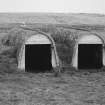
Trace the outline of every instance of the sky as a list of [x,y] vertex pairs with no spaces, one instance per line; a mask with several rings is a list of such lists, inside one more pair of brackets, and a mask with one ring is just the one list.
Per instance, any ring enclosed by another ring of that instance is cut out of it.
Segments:
[[100,13],[105,14],[105,0],[0,0],[0,12],[50,12],[65,13]]

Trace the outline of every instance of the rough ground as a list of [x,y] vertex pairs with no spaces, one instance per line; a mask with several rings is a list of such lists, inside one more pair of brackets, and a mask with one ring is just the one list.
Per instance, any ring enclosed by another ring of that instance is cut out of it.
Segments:
[[[75,25],[73,24],[77,25],[84,24],[95,25],[99,24],[97,25],[105,25],[105,14],[96,14],[80,13],[66,13],[68,14],[64,13],[0,13],[0,23],[44,23],[49,24],[49,23],[52,24],[64,24]],[[4,24],[2,25],[5,26]]]
[[20,72],[15,72],[17,73],[0,73],[0,105],[105,105],[105,72],[93,73],[83,73],[81,72],[72,74],[70,73],[60,73],[62,74],[58,77],[54,77],[54,74],[52,73],[40,73],[36,74]]
[[[16,59],[14,59],[15,55],[13,54],[14,50],[12,51],[9,46],[2,46],[1,41],[0,44],[0,105],[105,105],[105,72],[98,72],[90,73],[76,72],[72,73],[68,72],[62,72],[59,77],[55,77],[53,73],[36,73],[36,74],[21,72],[13,72],[15,71],[14,67],[10,68],[12,67],[7,63],[9,62],[13,67],[13,63],[16,63]],[[76,34],[86,34],[85,29],[91,31],[92,31],[100,35],[105,41],[105,15],[93,14],[61,14],[8,14],[2,13],[4,14],[0,14],[0,40],[2,39],[1,38],[7,35],[26,35],[26,31],[24,34],[23,32],[25,31],[20,31],[20,25],[26,23],[25,25],[29,25],[31,28],[40,29],[45,32],[51,33],[51,35],[54,35],[56,40],[61,43],[61,47],[58,46],[60,50],[59,56],[61,57],[63,61],[67,61],[67,57],[68,58],[70,58],[70,54],[71,50],[65,50],[70,48],[71,47],[71,43],[70,42],[70,46],[68,46],[69,44],[65,41],[65,37],[62,38],[59,36],[62,36],[66,34],[70,36],[72,36]],[[63,71],[69,71],[73,70],[70,67]],[[7,40],[8,43],[8,39],[5,39],[4,43]],[[50,24],[50,28],[48,24],[48,22]],[[75,26],[70,26],[68,25],[73,25]],[[19,31],[16,29],[19,28]],[[56,37],[60,37],[60,38],[56,38]],[[69,53],[69,57],[68,56]]]

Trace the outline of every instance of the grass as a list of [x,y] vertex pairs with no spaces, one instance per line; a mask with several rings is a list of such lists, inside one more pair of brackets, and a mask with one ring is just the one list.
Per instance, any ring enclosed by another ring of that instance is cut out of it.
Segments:
[[105,89],[105,73],[94,73],[86,75],[85,75],[81,73],[76,73],[72,75],[64,73],[62,73],[60,77],[53,77],[55,76],[51,73],[41,73],[35,74],[20,72],[16,72],[11,74],[11,73],[0,74],[0,104],[7,105],[104,105],[105,101],[105,93],[104,95]]
[[[56,44],[58,54],[62,62],[66,63],[70,63],[71,61],[72,56],[73,52],[73,48],[75,43],[75,39],[77,38],[77,32],[72,32],[71,30],[60,28],[56,28],[56,26],[54,27],[55,26],[44,27],[44,26],[39,28],[39,25],[38,28],[39,30],[50,34],[53,38]],[[1,44],[2,45],[6,47],[10,47],[9,51],[10,49],[10,51],[13,50],[11,51],[15,50],[15,51],[10,53],[13,55],[15,54],[16,56],[16,49],[18,49],[19,45],[21,45],[23,43],[24,39],[25,36],[33,34],[32,32],[28,30],[24,30],[19,27],[15,28],[14,28],[8,32],[6,36],[5,35],[3,39],[2,37]],[[7,51],[7,50],[4,52],[4,48],[2,53],[8,52]],[[28,27],[34,29],[34,26],[30,26],[32,27]],[[35,27],[37,27],[36,25]]]
[[[73,49],[76,40],[81,32],[79,29],[79,31],[68,28],[61,27],[57,27],[53,25],[49,25],[45,27],[35,25],[27,26],[37,30],[37,26],[39,30],[40,30],[51,34],[55,41],[59,57],[63,64],[64,65],[60,74],[61,75],[55,76],[54,73],[50,73],[52,72],[46,73],[27,73],[23,71],[17,69],[17,57],[16,59],[17,54],[17,50],[18,44],[19,44],[24,40],[20,38],[24,36],[30,34],[29,30],[24,31],[24,30],[19,28],[19,27],[13,25],[12,29],[6,28],[6,32],[4,27],[3,30],[4,31],[0,31],[1,33],[5,33],[5,36],[4,34],[0,34],[0,35],[4,35],[2,40],[0,42],[0,49],[1,47],[0,54],[0,105],[104,105],[105,103],[105,75],[104,68],[103,67],[103,71],[98,72],[96,71],[92,73],[85,71],[78,71],[74,69],[76,68],[70,67],[71,58],[72,60]],[[105,32],[103,32],[104,36]]]
[[105,25],[105,14],[85,14],[87,13],[81,14],[75,14],[71,13],[70,15],[70,13],[66,14],[60,13],[56,14],[58,13],[51,13],[53,14],[49,13],[0,13],[0,23],[2,23],[3,25],[1,26],[6,26],[3,23],[24,23],[22,22],[29,23],[38,23],[53,24],[70,24],[70,25],[74,24],[78,25],[79,24],[88,24],[86,25],[90,24],[92,25],[94,24]]

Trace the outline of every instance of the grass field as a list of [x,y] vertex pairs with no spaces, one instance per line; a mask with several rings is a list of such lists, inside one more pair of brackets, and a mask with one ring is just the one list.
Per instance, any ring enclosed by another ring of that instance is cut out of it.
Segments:
[[60,73],[62,74],[58,77],[56,77],[52,74],[54,73],[41,73],[35,74],[27,73],[17,72],[15,73],[6,73],[0,74],[0,105],[104,105],[105,103],[105,73],[94,73],[88,74],[80,72],[72,74],[70,73]]
[[[105,41],[105,15],[91,14],[13,14],[9,14],[3,13],[5,14],[0,14],[0,105],[105,105],[105,75],[104,68],[99,72],[97,72],[97,70],[92,73],[90,73],[86,70],[82,71],[77,71],[71,67],[66,65],[70,65],[73,53],[73,50],[76,40],[79,36],[80,35],[89,33],[90,31],[99,34]],[[49,34],[54,38],[56,45],[59,57],[61,61],[65,67],[62,71],[58,76],[55,76],[54,73],[48,72],[50,73],[38,73],[34,74],[30,73],[26,73],[17,69],[17,61],[16,56],[17,48],[18,44],[22,42],[22,37],[26,36],[24,35],[29,35],[33,33],[32,31],[22,28],[22,24],[26,21],[25,27],[27,27],[31,29],[36,29],[40,30]]]

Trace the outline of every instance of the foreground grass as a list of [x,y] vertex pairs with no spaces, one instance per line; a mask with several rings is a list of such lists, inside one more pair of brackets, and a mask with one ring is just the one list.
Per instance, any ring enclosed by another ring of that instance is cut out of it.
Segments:
[[29,73],[19,72],[16,72],[12,73],[1,73],[0,76],[0,105],[104,105],[105,103],[105,72],[87,74],[81,73],[82,72],[72,74],[70,73],[60,73],[62,74],[58,77],[54,77],[54,74],[52,73],[39,73],[35,74]]
[[[63,68],[63,71],[68,71],[66,72],[62,72],[60,75],[55,77],[53,73],[39,73],[35,74],[29,73],[19,72],[15,72],[15,68],[17,63],[16,56],[16,52],[15,50],[10,48],[11,47],[13,43],[11,41],[16,42],[17,36],[26,35],[26,32],[29,36],[29,30],[26,31],[15,29],[11,31],[6,35],[11,35],[6,39],[4,38],[6,43],[1,46],[0,59],[0,105],[104,105],[105,103],[105,74],[104,72],[92,73],[73,72],[73,70],[73,68]],[[70,64],[73,52],[74,39],[76,39],[76,37],[74,37],[77,32],[77,36],[78,35],[77,31],[73,31],[70,29],[59,28],[55,29],[56,27],[53,29],[41,28],[41,30],[45,32],[47,31],[52,34],[56,43],[58,54],[62,62],[64,62],[64,66],[66,64]],[[16,38],[9,37],[12,35],[15,36],[16,34]],[[8,38],[10,38],[9,43],[8,42]],[[71,70],[72,72],[67,72]],[[104,34],[105,32],[103,32],[103,36]],[[73,39],[72,37],[68,36],[73,36]],[[3,31],[3,29],[0,30]]]

